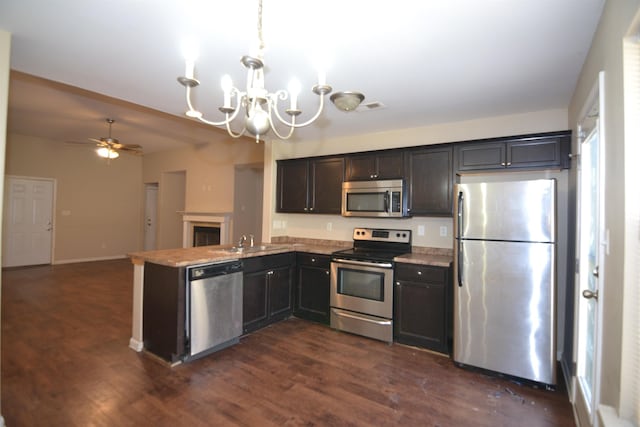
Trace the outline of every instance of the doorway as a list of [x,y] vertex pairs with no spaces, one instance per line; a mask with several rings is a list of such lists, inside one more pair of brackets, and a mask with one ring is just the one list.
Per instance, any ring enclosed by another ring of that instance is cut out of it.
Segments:
[[247,238],[250,234],[254,236],[256,244],[261,241],[262,231],[263,186],[263,164],[256,164],[254,165],[238,165],[235,167],[234,180],[234,202],[232,242],[238,242],[241,236],[246,234]]
[[603,150],[604,86],[604,75],[602,71],[583,111],[578,128],[578,148],[577,215],[576,234],[577,238],[576,301],[576,317],[575,328],[577,340],[573,356],[576,363],[575,382],[575,406],[580,425],[587,427],[596,425],[596,416],[599,392],[601,345],[601,308],[598,301],[604,274],[602,263],[604,256],[603,244],[607,242],[604,231],[604,188],[603,184],[604,168]]
[[47,264],[52,264],[53,240],[53,221],[55,181],[52,179],[8,176],[6,180],[4,208],[3,235],[3,256],[2,267],[10,267]]

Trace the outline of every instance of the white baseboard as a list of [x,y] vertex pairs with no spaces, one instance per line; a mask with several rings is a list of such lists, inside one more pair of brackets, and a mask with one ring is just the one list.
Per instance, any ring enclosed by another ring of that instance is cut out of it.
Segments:
[[634,427],[633,423],[627,420],[620,418],[617,412],[613,407],[605,405],[599,405],[598,411],[599,425],[602,427]]
[[97,257],[77,259],[57,260],[53,262],[54,265],[65,264],[77,263],[88,262],[101,261],[121,259],[127,258],[127,255],[114,255],[116,256],[101,257]]
[[[141,352],[143,349],[143,343],[132,337],[131,339],[130,337],[129,347],[135,351],[137,352]],[[1,424],[0,427],[2,427]]]
[[0,427],[5,427],[5,424],[4,419],[0,414]]

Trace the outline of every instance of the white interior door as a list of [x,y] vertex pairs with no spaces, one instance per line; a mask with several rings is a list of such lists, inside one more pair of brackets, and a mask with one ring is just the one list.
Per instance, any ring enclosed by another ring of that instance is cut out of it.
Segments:
[[52,263],[53,207],[54,180],[8,177],[6,178],[3,242],[3,267],[8,267],[47,264]]
[[599,384],[601,333],[600,309],[598,299],[603,271],[601,267],[603,232],[604,228],[602,170],[602,110],[601,103],[602,75],[600,85],[594,92],[594,97],[578,129],[579,159],[578,166],[577,257],[578,255],[576,307],[577,311],[575,328],[577,339],[575,357],[576,363],[575,406],[581,427],[597,426],[596,412],[599,396]]
[[145,184],[145,208],[144,231],[144,250],[147,251],[156,249],[156,239],[157,211],[158,189],[158,184]]

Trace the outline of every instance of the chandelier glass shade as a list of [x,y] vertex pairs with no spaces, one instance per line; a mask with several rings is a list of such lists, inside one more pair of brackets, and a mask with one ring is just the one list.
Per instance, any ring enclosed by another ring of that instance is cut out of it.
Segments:
[[[270,130],[280,139],[287,139],[291,137],[295,129],[306,126],[312,123],[319,117],[323,110],[325,101],[325,95],[331,93],[332,87],[326,83],[326,78],[324,72],[319,72],[317,84],[312,87],[312,92],[319,96],[319,105],[315,115],[303,122],[297,122],[297,117],[303,112],[298,107],[298,97],[300,90],[300,84],[296,81],[292,82],[287,90],[282,89],[271,93],[265,89],[264,66],[263,58],[264,48],[264,43],[262,39],[262,0],[258,1],[258,24],[257,28],[258,42],[258,47],[256,56],[245,55],[240,59],[247,72],[246,91],[241,90],[234,86],[228,74],[222,78],[223,104],[218,110],[225,115],[222,121],[212,121],[204,118],[202,113],[194,107],[192,99],[192,92],[200,83],[195,77],[195,63],[193,59],[187,58],[185,76],[178,77],[178,81],[186,88],[186,99],[188,108],[186,115],[213,126],[224,126],[233,138],[238,138],[248,133],[256,137],[256,142]],[[234,132],[230,126],[236,118],[242,118],[244,122],[241,132]],[[288,102],[288,106],[281,114],[279,102]],[[277,126],[286,128],[284,132],[278,131]]]

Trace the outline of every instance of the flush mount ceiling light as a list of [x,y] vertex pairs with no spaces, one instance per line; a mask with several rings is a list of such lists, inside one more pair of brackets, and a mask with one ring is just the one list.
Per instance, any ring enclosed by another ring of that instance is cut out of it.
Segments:
[[365,98],[363,94],[358,92],[348,91],[341,92],[337,92],[331,95],[330,99],[339,110],[347,112],[355,110],[361,103]]
[[[229,134],[234,138],[240,137],[247,133],[254,135],[258,143],[261,135],[265,135],[270,129],[279,139],[287,139],[291,137],[295,129],[309,125],[317,119],[323,110],[325,96],[332,91],[332,87],[326,83],[326,77],[324,71],[320,71],[318,77],[318,83],[312,87],[312,91],[319,96],[319,106],[315,115],[305,122],[296,123],[296,119],[302,112],[298,107],[298,95],[300,91],[300,85],[296,80],[292,81],[287,91],[282,89],[272,93],[268,92],[265,88],[264,75],[264,44],[262,36],[262,0],[258,0],[257,44],[258,48],[256,56],[246,55],[241,58],[241,62],[247,70],[247,91],[242,91],[233,86],[230,76],[226,75],[222,78],[223,104],[219,109],[225,116],[224,120],[217,122],[205,119],[202,113],[194,108],[191,97],[193,89],[201,83],[195,78],[195,63],[193,57],[186,59],[186,76],[178,77],[178,81],[186,88],[186,97],[188,109],[186,115],[213,126],[225,126]],[[244,123],[242,131],[236,133],[232,131],[231,124],[242,109],[244,113]],[[283,117],[278,108],[278,101],[289,101],[289,107],[283,111],[290,117],[290,121]],[[278,122],[289,129],[281,134],[274,125]]]
[[119,153],[116,151],[110,148],[105,147],[101,147],[96,150],[98,156],[109,159],[115,159],[119,157]]

